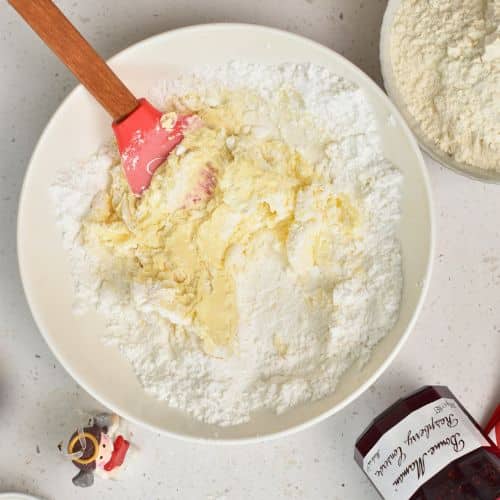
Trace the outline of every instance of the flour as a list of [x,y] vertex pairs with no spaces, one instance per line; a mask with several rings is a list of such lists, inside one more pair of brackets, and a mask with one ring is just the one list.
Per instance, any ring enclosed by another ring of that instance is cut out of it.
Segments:
[[[93,254],[82,244],[81,225],[96,193],[109,185],[109,169],[119,161],[113,145],[102,149],[84,166],[77,165],[62,173],[52,190],[58,218],[72,262],[77,312],[95,308],[109,321],[103,340],[117,346],[131,363],[146,392],[206,423],[233,425],[248,421],[252,412],[266,408],[280,413],[296,405],[332,394],[342,373],[355,362],[365,363],[375,345],[391,329],[397,319],[402,287],[401,257],[396,232],[399,215],[401,173],[383,157],[374,115],[361,89],[317,66],[288,64],[272,67],[235,62],[216,68],[201,68],[197,73],[164,82],[152,91],[151,100],[160,108],[173,101],[179,112],[184,107],[219,106],[224,90],[256,92],[268,104],[244,110],[245,134],[257,138],[279,138],[297,150],[312,165],[322,180],[300,189],[295,202],[294,220],[284,246],[278,244],[266,230],[253,236],[251,258],[236,245],[228,257],[234,267],[239,320],[235,352],[221,357],[208,356],[188,323],[162,309],[161,288],[153,282],[129,283],[119,273],[111,278],[99,255]],[[321,234],[321,243],[311,258],[310,243]],[[228,135],[227,148],[234,151],[240,139]],[[332,220],[318,205],[338,215]],[[181,144],[175,154],[187,154]],[[328,205],[331,198],[337,200],[337,207]]]
[[440,149],[460,162],[486,169],[500,170],[500,0],[404,0],[394,20],[391,42],[391,54],[396,82],[410,113],[416,120],[424,135]]

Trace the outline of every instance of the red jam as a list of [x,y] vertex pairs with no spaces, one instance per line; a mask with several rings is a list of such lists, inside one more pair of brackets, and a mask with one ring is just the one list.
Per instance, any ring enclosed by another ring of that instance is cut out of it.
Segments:
[[446,386],[426,386],[407,397],[398,401],[376,418],[356,443],[355,458],[384,499],[397,500],[500,500],[500,450],[483,432],[479,426]]

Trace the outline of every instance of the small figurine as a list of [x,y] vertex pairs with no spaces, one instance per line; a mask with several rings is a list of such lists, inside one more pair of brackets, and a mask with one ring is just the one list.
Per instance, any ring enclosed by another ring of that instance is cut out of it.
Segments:
[[[77,430],[69,439],[66,455],[80,471],[72,480],[74,485],[80,487],[90,487],[94,481],[94,472],[102,477],[108,478],[113,476],[115,472],[123,463],[130,444],[118,431],[120,419],[118,415],[102,413],[90,419],[88,426]],[[58,446],[62,452],[61,445]]]

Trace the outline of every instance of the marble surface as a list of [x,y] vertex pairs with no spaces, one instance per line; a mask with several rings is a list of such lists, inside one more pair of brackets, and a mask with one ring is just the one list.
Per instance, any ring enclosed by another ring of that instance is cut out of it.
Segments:
[[[436,383],[449,385],[475,417],[482,422],[500,399],[500,222],[500,186],[481,184],[455,175],[427,159],[434,192],[437,227],[437,243],[434,272],[427,300],[410,340],[388,370],[371,389],[341,413],[306,431],[275,441],[254,445],[226,447],[188,444],[131,427],[136,448],[120,481],[97,481],[92,490],[75,490],[70,481],[75,469],[58,455],[55,444],[66,436],[68,422],[80,411],[98,409],[100,405],[86,394],[64,371],[40,337],[25,301],[17,269],[15,231],[18,198],[24,172],[36,140],[56,107],[75,85],[75,80],[21,21],[5,1],[0,3],[0,274],[0,492],[12,490],[33,494],[45,499],[82,499],[86,498],[153,499],[369,499],[378,497],[352,458],[355,439],[375,415],[400,396],[422,385]],[[155,0],[133,1],[66,0],[57,2],[103,55],[108,56],[143,38],[180,26],[217,21],[233,21],[266,24],[302,34],[339,51],[380,83],[377,47],[385,0],[286,0],[279,2],[264,0]]]

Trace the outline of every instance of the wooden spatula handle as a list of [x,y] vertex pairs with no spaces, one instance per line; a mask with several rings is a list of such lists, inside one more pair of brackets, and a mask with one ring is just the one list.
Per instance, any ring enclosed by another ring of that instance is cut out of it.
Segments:
[[119,120],[134,110],[139,104],[135,97],[51,0],[8,0],[11,4],[33,29],[109,113],[115,120]]

